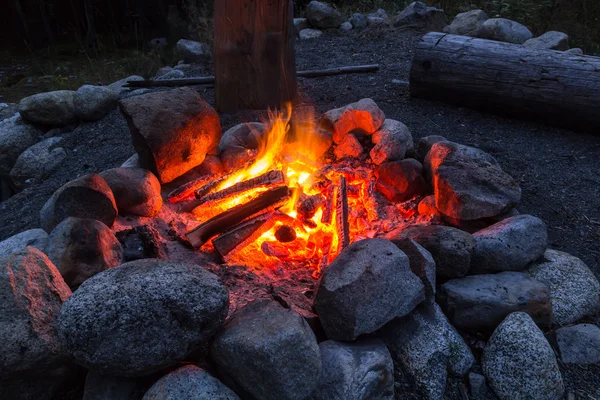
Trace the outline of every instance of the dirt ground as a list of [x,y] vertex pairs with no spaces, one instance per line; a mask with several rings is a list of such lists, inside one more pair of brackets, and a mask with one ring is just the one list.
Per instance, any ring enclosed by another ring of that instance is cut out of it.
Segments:
[[[380,63],[381,69],[377,73],[298,80],[302,96],[311,101],[319,113],[368,97],[378,103],[388,117],[402,121],[410,128],[415,139],[429,135],[441,135],[453,141],[483,149],[493,155],[507,172],[520,181],[523,192],[519,212],[539,216],[548,225],[551,247],[579,256],[600,278],[600,137],[492,115],[439,103],[411,98],[405,83],[408,79],[413,48],[420,35],[409,31],[390,31],[344,34],[328,32],[318,39],[296,42],[297,70],[328,68],[339,66]],[[82,125],[72,132],[65,134],[62,145],[68,151],[68,159],[48,180],[17,195],[0,205],[0,240],[26,229],[37,227],[39,223],[39,209],[56,188],[77,176],[118,166],[133,153],[126,124],[117,110],[103,121]],[[575,369],[570,367],[563,370],[568,390],[586,399],[600,398],[599,368],[583,367]],[[257,113],[244,112],[233,115],[221,115],[224,130],[241,121],[257,120]],[[198,89],[205,99],[214,105],[214,89],[205,87]],[[459,399],[455,385],[450,383],[447,398]]]

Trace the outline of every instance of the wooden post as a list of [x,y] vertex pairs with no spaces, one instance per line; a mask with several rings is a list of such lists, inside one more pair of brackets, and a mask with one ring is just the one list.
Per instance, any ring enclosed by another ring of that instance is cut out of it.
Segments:
[[217,109],[222,112],[231,112],[241,108],[257,109],[278,108],[284,103],[289,101],[294,102],[297,96],[297,90],[294,47],[295,34],[293,24],[293,0],[215,0],[215,29],[214,46],[215,92]]

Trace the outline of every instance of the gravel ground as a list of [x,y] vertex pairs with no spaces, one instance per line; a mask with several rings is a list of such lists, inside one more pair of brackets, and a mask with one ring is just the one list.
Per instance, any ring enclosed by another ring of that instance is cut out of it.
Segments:
[[[327,31],[321,38],[296,42],[298,70],[328,68],[339,66],[379,63],[382,69],[377,73],[298,80],[301,94],[314,105],[318,113],[367,97],[376,101],[388,117],[402,121],[410,128],[415,139],[436,134],[460,143],[481,148],[495,156],[505,170],[519,180],[523,190],[522,201],[518,208],[521,212],[538,216],[548,224],[551,247],[574,254],[584,260],[596,275],[600,275],[600,137],[492,115],[439,103],[410,98],[406,83],[414,46],[420,35],[409,31],[378,30],[359,34],[342,34]],[[65,136],[62,145],[68,152],[68,159],[48,180],[27,190],[0,204],[0,240],[39,224],[39,209],[56,188],[77,176],[118,166],[133,153],[127,128],[122,117],[116,111],[102,121],[83,125]],[[600,399],[600,369],[596,367],[562,367],[568,391],[587,399]],[[239,122],[256,120],[262,113],[242,112],[234,115],[221,115],[224,129]],[[448,384],[447,399],[460,399],[456,380]],[[212,88],[201,88],[200,93],[214,105],[214,93]],[[402,398],[419,398],[407,397],[403,390]]]

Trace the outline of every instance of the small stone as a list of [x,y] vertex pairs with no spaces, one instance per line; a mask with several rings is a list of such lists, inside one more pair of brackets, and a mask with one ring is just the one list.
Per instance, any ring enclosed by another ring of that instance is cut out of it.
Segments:
[[0,258],[10,256],[14,253],[23,249],[29,246],[36,248],[41,251],[44,251],[48,239],[48,235],[43,229],[31,229],[12,236],[0,242]]
[[198,400],[202,399],[239,400],[239,397],[230,389],[217,379],[208,374],[206,371],[194,365],[186,365],[171,372],[161,378],[147,391],[142,400]]
[[43,229],[49,232],[57,226],[60,222],[69,217],[84,218],[91,218],[102,222],[111,228],[118,214],[114,197],[112,191],[104,179],[99,174],[90,174],[71,181],[59,188],[44,205],[40,212],[40,221]]
[[10,177],[13,183],[19,188],[23,188],[28,186],[35,180],[41,180],[48,176],[57,168],[62,164],[67,157],[66,151],[62,148],[58,146],[62,139],[61,137],[53,137],[37,143],[26,150],[18,157],[10,173]]
[[482,10],[477,9],[458,14],[454,19],[451,24],[444,28],[444,32],[451,34],[465,36],[478,37],[483,23],[490,17]]
[[306,28],[308,29],[304,29],[299,32],[299,38],[302,40],[314,39],[320,37],[323,33],[323,32],[317,29]]
[[483,400],[487,398],[489,392],[489,388],[487,384],[484,376],[476,373],[471,372],[468,377],[471,394],[474,400]]
[[349,21],[352,25],[354,29],[365,29],[368,25],[367,17],[364,14],[356,13],[355,12],[349,20]]
[[185,39],[180,39],[176,44],[175,50],[176,54],[180,56],[185,62],[189,63],[193,63],[206,61],[210,59],[210,48],[207,44]]
[[375,171],[377,179],[375,186],[376,190],[384,195],[391,202],[397,203],[406,201],[417,195],[420,195],[426,192],[427,186],[422,175],[422,165],[416,160],[410,159],[399,161],[389,162],[379,165]]
[[351,134],[347,134],[335,147],[334,153],[337,159],[348,158],[355,158],[360,156],[363,152],[363,148],[358,140],[355,135]]
[[441,32],[446,25],[446,17],[443,10],[433,7],[429,7],[422,2],[418,1],[412,3],[401,12],[396,18],[394,24],[395,27],[405,27],[405,26],[428,31],[434,31]]
[[376,26],[381,25],[385,23],[385,19],[377,17],[373,17],[369,16],[370,17],[367,17],[368,26]]
[[593,315],[600,311],[600,284],[594,274],[582,260],[567,253],[549,249],[545,253],[543,259],[526,271],[535,279],[546,284],[550,287],[550,297],[554,314],[554,324],[561,326],[573,323],[586,316]]
[[406,317],[394,320],[385,326],[378,334],[387,344],[392,357],[408,375],[411,380],[416,386],[423,399],[443,399],[445,390],[448,372],[455,376],[462,377],[466,375],[474,363],[474,357],[469,348],[462,338],[449,322],[437,304],[423,304]]
[[117,106],[117,102],[119,98],[119,93],[109,87],[101,86],[84,85],[77,90],[73,100],[75,112],[79,118],[84,120],[93,121],[101,119]]
[[425,197],[420,201],[418,205],[418,210],[417,208],[419,214],[424,216],[439,217],[441,216],[440,212],[437,209],[435,205],[435,196],[431,195]]
[[310,27],[310,25],[307,19],[305,18],[294,18],[293,21],[296,34],[299,34],[299,32]]
[[32,125],[25,123],[19,114],[16,114],[11,117],[0,121],[0,175],[8,175],[11,171],[20,155],[29,148],[34,145],[42,135],[43,131]]
[[420,279],[411,271],[409,258],[392,243],[384,239],[366,239],[354,243],[344,249],[325,271],[315,297],[315,307],[328,338],[336,340],[353,340],[361,335],[374,332],[394,318],[406,315],[425,299],[424,287]]
[[115,168],[104,171],[100,175],[107,183],[112,190],[119,213],[124,214],[128,213],[142,216],[151,217],[155,216],[160,210],[162,206],[161,186],[159,181],[150,171],[140,168]]
[[306,9],[306,17],[310,24],[312,26],[319,29],[338,28],[343,22],[342,15],[334,8],[328,4],[313,0],[308,5]]
[[24,120],[28,122],[54,126],[63,126],[75,122],[77,118],[74,107],[74,101],[75,91],[63,90],[44,93],[41,93],[24,98],[19,104],[19,112]]
[[512,177],[505,173],[493,157],[479,149],[450,142],[437,142],[431,148],[425,159],[424,168],[432,179],[436,201],[436,206],[441,213],[448,217],[461,222],[493,217],[501,214],[511,209],[521,200],[521,190],[518,184]]
[[67,362],[67,357],[59,343],[55,326],[63,302],[71,295],[71,291],[56,268],[44,253],[32,247],[26,247],[7,257],[0,258],[0,342],[0,381],[23,379],[28,376],[42,377],[54,370],[64,367]]
[[223,377],[227,377],[234,384],[255,398],[267,400],[283,400],[304,399],[310,395],[316,387],[321,371],[321,357],[315,336],[308,324],[299,314],[292,310],[284,308],[276,301],[259,300],[250,303],[234,314],[215,337],[211,346],[211,355]]
[[372,99],[366,98],[340,108],[331,110],[324,113],[319,122],[322,128],[332,133],[334,143],[340,143],[344,136],[351,132],[356,131],[369,135],[373,134],[379,130],[385,121],[385,115],[383,112]]
[[436,135],[431,135],[422,138],[418,141],[416,151],[416,159],[424,163],[426,156],[431,149],[431,147],[436,143],[449,141],[442,136]]
[[394,383],[393,362],[386,346],[383,342],[377,339],[368,339],[352,343],[348,343],[328,340],[319,344],[322,364],[321,375],[316,388],[308,400],[328,400],[332,399],[357,400],[394,400]]
[[560,355],[561,361],[566,364],[579,364],[583,365],[594,364],[600,364],[600,328],[595,325],[589,324],[581,324],[557,329],[555,333],[557,345]]
[[564,393],[564,387],[561,375],[554,352],[541,331],[535,324],[529,315],[523,312],[516,312],[509,315],[496,329],[484,349],[482,360],[483,371],[491,387],[500,400],[528,399],[553,400],[562,398]]
[[205,346],[224,321],[228,311],[229,302],[227,290],[214,275],[195,263],[148,259],[129,262],[107,270],[85,281],[61,308],[57,328],[61,345],[78,364],[106,375],[129,377],[144,376],[174,365]]
[[115,82],[107,86],[109,88],[115,91],[121,95],[130,91],[130,88],[124,86],[126,85],[128,81],[141,81],[145,80],[142,76],[133,75]]
[[154,79],[157,79],[165,75],[173,70],[173,68],[168,66],[164,66],[166,67],[161,67],[157,72],[154,77]]
[[45,250],[49,257],[63,277],[70,288],[74,290],[89,278],[107,269],[120,265],[123,260],[123,249],[112,231],[101,222],[91,219],[82,219],[69,217],[56,226],[50,234]]
[[339,31],[351,31],[353,28],[351,23],[347,21],[341,24],[339,29],[341,30]]
[[156,79],[156,80],[160,81],[162,80],[181,79],[185,77],[185,73],[182,71],[173,69],[165,74]]
[[522,44],[533,37],[533,35],[527,27],[521,24],[511,20],[503,18],[493,18],[485,21],[482,25],[480,30],[479,37],[492,40],[517,44]]
[[522,46],[533,49],[546,50],[552,50],[565,51],[569,49],[569,36],[562,32],[553,31],[549,31],[538,37],[530,39],[524,42]]
[[407,126],[398,121],[390,119],[386,119],[380,129],[372,135],[371,139],[375,145],[370,153],[371,158],[376,165],[380,165],[386,162],[403,160],[406,154],[414,154],[414,144],[412,136]]
[[475,246],[470,272],[474,274],[482,274],[506,271],[522,271],[532,262],[542,257],[547,249],[548,237],[546,224],[538,218],[530,215],[518,215],[503,220],[473,234]]
[[470,234],[455,228],[439,225],[424,226],[418,225],[415,225],[398,229],[387,234],[386,237],[394,242],[408,238],[412,239],[430,252],[436,264],[436,274],[437,278],[443,281],[448,279],[462,277],[466,275],[470,267],[475,242]]
[[389,18],[388,15],[384,9],[379,8],[376,12],[368,14],[368,17],[375,18],[380,18],[384,20],[384,21],[388,19]]
[[497,274],[468,276],[460,279],[450,280],[439,287],[437,299],[440,305],[457,328],[484,333],[493,331],[508,314],[518,311],[527,312],[540,325],[546,327],[550,326],[552,322],[552,307],[549,286],[530,277],[526,273],[518,272],[503,272]]

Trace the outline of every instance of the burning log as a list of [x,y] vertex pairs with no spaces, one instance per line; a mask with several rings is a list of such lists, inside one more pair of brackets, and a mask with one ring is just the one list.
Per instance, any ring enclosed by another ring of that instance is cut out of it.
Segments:
[[289,190],[287,186],[281,186],[262,193],[252,200],[244,204],[239,205],[216,216],[210,219],[186,234],[187,239],[194,248],[199,248],[211,238],[234,227],[238,224],[260,212],[275,208],[280,205],[289,198]]
[[277,229],[275,233],[275,236],[277,240],[281,243],[287,243],[291,242],[295,240],[297,236],[296,231],[291,226],[287,225],[283,225]]
[[199,193],[196,193],[196,198],[200,200],[199,206],[209,202],[220,201],[233,196],[237,196],[253,189],[272,186],[279,184],[283,184],[285,181],[285,177],[282,171],[271,171],[254,178],[237,183],[229,187],[217,192],[204,196]]
[[318,209],[324,205],[325,201],[324,197],[320,195],[312,195],[314,196],[309,196],[302,200],[298,206],[297,211],[300,216],[305,219],[311,219],[315,214]]
[[331,185],[328,190],[327,193],[325,207],[322,215],[321,222],[325,224],[330,224],[332,220],[334,203],[334,195],[335,189],[333,185]]
[[274,212],[268,212],[259,215],[229,230],[213,240],[213,245],[221,256],[225,256],[237,249],[240,249],[259,238],[263,233],[267,231],[272,227],[276,220],[274,217]]
[[336,194],[336,227],[338,238],[338,251],[342,250],[349,245],[350,237],[349,239],[348,201],[346,180],[342,175],[340,178],[340,185]]
[[213,176],[207,175],[208,176],[203,176],[187,183],[174,190],[168,194],[167,198],[168,202],[172,204],[196,198],[195,193],[199,188],[203,188],[208,184],[214,184],[214,182],[220,182],[220,180],[215,180]]

